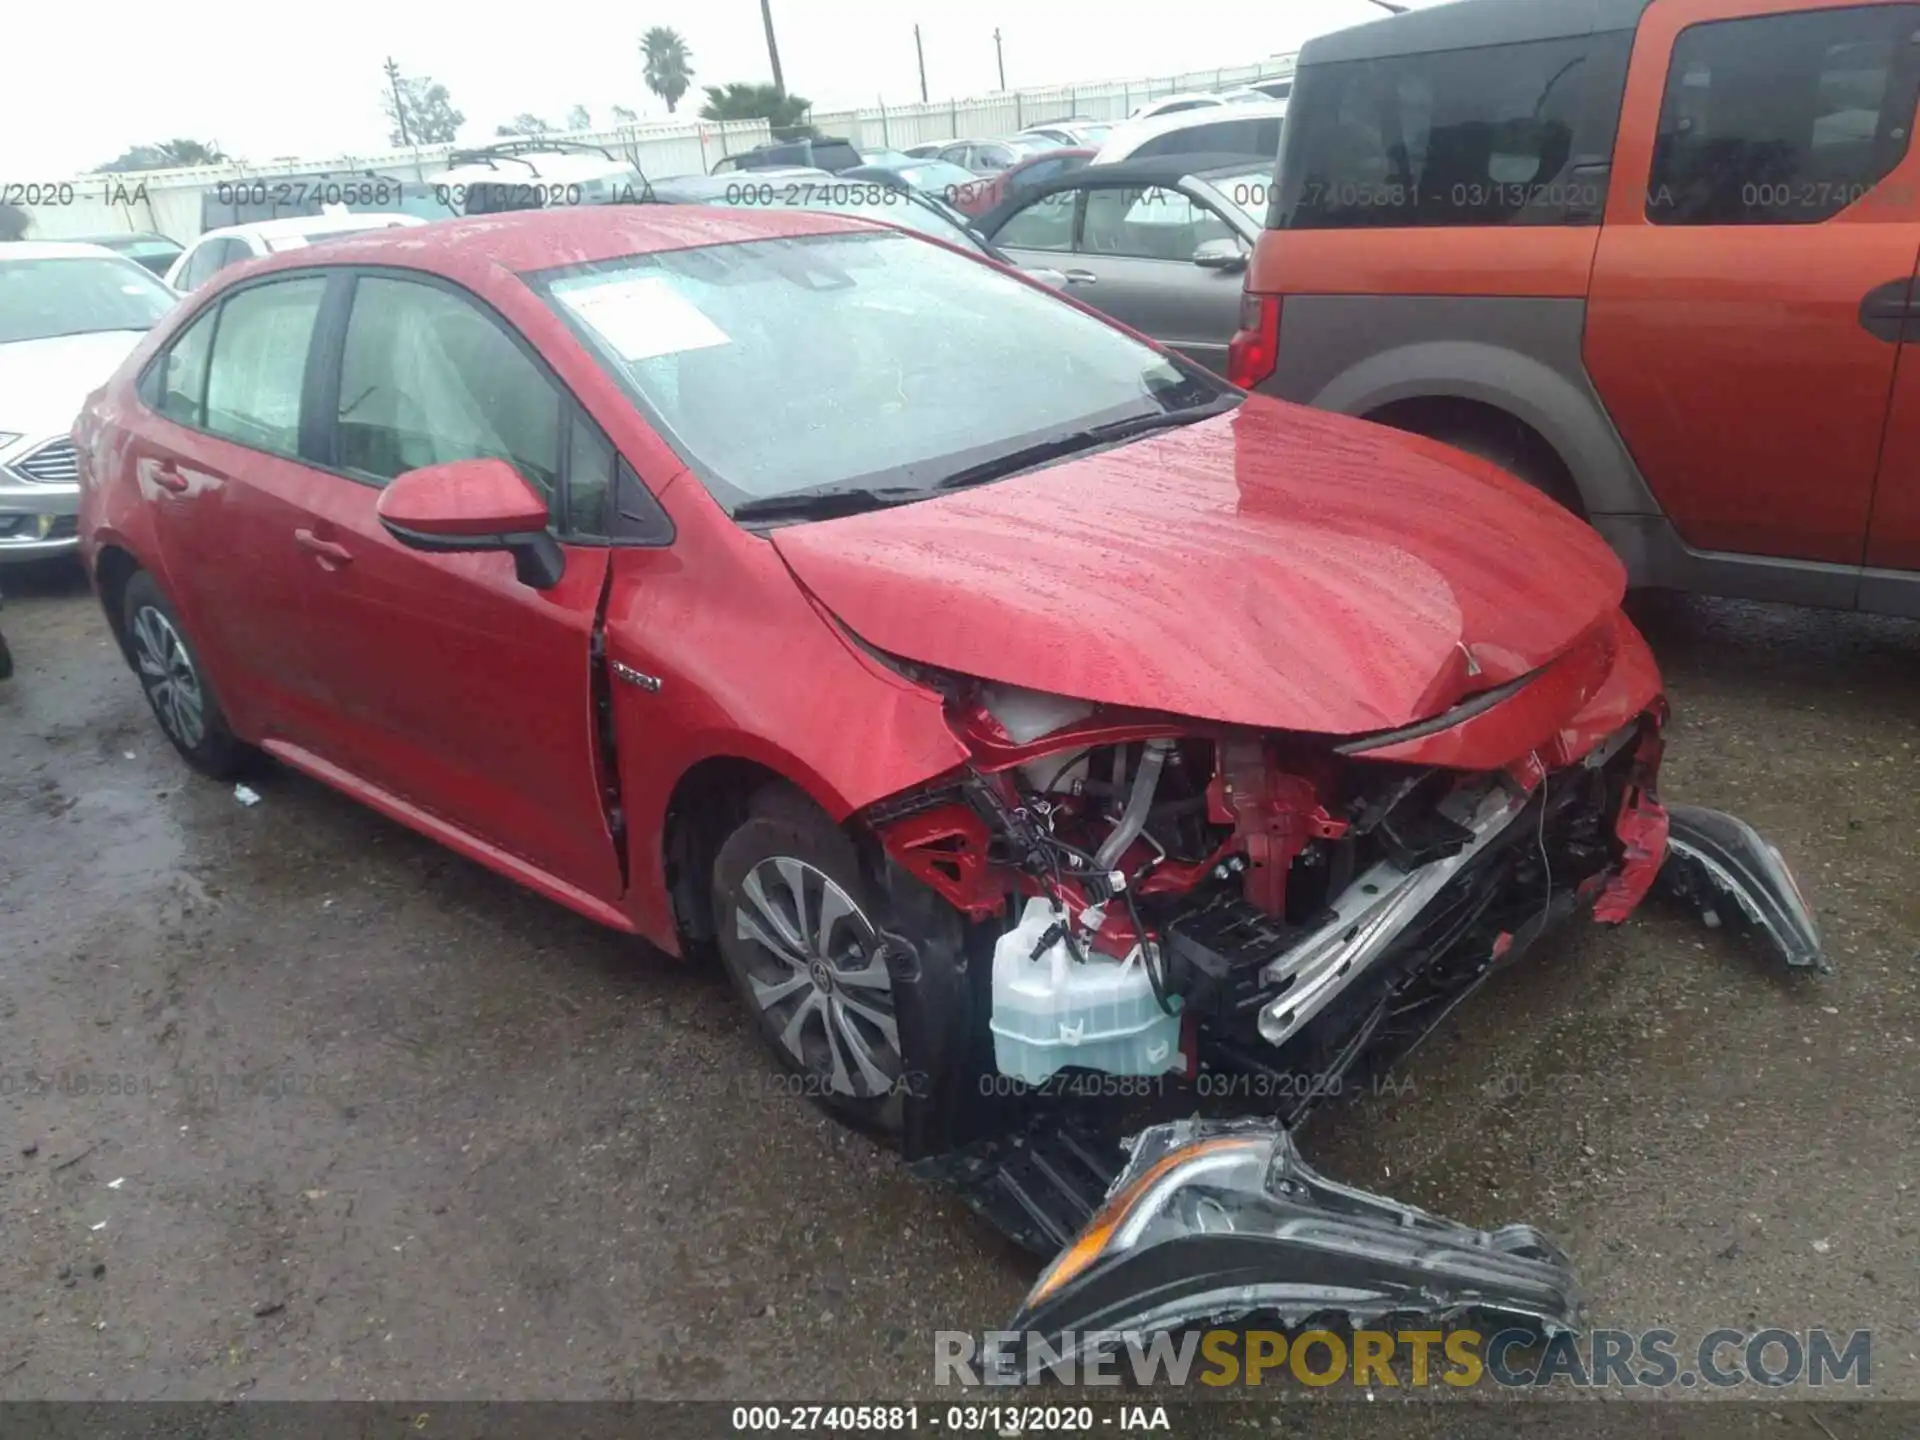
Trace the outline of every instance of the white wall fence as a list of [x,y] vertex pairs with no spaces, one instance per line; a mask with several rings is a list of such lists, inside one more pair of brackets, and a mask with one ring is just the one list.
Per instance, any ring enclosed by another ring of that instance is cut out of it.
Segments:
[[[397,177],[423,179],[447,167],[451,146],[430,146],[374,153],[104,175],[94,174],[24,187],[30,223],[26,238],[53,240],[124,231],[158,232],[185,245],[201,232],[201,197],[238,182],[323,171],[370,170]],[[1172,76],[1003,92],[984,97],[836,112],[815,111],[808,119],[821,133],[846,137],[859,146],[903,147],[940,140],[1008,134],[1026,126],[1070,116],[1109,121],[1125,118],[1137,105],[1173,93],[1219,89],[1292,74],[1295,58],[1289,54],[1262,63]],[[690,119],[653,122],[610,130],[556,134],[553,138],[598,144],[635,162],[648,177],[708,172],[720,158],[769,140],[766,121],[718,122]],[[21,199],[18,185],[5,198]]]

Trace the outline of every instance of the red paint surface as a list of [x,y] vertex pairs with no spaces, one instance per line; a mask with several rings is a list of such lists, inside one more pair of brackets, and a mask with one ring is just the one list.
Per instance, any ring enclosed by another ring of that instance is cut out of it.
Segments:
[[1458,697],[1436,687],[1468,642],[1490,686],[1548,662],[1617,606],[1624,588],[1620,563],[1592,531],[1533,490],[1447,448],[1358,421],[1252,396],[1237,413],[1008,480],[897,509],[776,531],[774,542],[802,581],[860,637],[884,651],[983,678],[1100,701],[1244,725],[1343,734],[1389,728],[1437,713]]
[[548,505],[513,467],[496,458],[454,461],[422,468],[399,475],[380,491],[376,508],[380,520],[400,528],[436,536],[480,536],[537,532],[548,527]]
[[1651,889],[1666,858],[1670,817],[1652,790],[1635,787],[1627,793],[1614,829],[1625,851],[1620,867],[1610,875],[1593,908],[1593,920],[1616,925],[1628,919]]

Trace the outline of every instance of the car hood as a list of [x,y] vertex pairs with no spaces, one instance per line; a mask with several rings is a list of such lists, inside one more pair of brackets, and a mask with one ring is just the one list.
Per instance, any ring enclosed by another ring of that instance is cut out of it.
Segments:
[[87,395],[107,381],[119,364],[143,338],[145,331],[106,331],[0,344],[0,431],[12,431],[35,437],[63,433],[72,426]]
[[1439,713],[1467,693],[1503,683],[1544,665],[1617,607],[1625,589],[1622,565],[1591,529],[1534,490],[1451,448],[1367,423],[1254,396],[1231,413],[984,486],[881,511],[778,529],[771,538],[799,581],[860,638],[883,652],[975,677],[1084,699],[1263,728],[1354,734],[1401,726]]

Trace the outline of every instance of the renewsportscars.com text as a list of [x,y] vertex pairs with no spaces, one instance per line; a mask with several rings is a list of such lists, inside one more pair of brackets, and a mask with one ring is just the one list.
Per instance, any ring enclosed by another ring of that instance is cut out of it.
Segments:
[[1328,1331],[1218,1330],[1152,1334],[1092,1332],[1049,1339],[1034,1332],[935,1333],[935,1385],[1010,1385],[1048,1381],[1062,1384],[1225,1387],[1287,1384],[1419,1389],[1436,1383],[1463,1389],[1487,1383],[1504,1388],[1731,1388],[1745,1385],[1867,1388],[1872,1379],[1872,1332],[1771,1328],[1713,1330],[1688,1341],[1669,1329],[1569,1331],[1544,1341],[1537,1331],[1519,1328],[1488,1332],[1466,1329]]

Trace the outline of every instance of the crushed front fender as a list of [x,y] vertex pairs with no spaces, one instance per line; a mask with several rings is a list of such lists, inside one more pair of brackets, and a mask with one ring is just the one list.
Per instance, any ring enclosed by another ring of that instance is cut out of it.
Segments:
[[1667,858],[1659,876],[1659,888],[1697,910],[1711,927],[1727,926],[1760,937],[1791,967],[1831,973],[1813,914],[1780,852],[1747,823],[1725,812],[1687,805],[1668,807]]
[[1531,1324],[1549,1336],[1577,1327],[1583,1306],[1567,1257],[1542,1232],[1522,1224],[1483,1232],[1323,1178],[1302,1160],[1287,1130],[1276,1122],[1186,1120],[1142,1130],[1100,1210],[1035,1284],[1009,1328],[1033,1334],[1053,1353],[1081,1355],[1110,1336],[1270,1319],[1292,1326],[1324,1318],[1362,1327],[1394,1314],[1441,1320],[1473,1313]]

